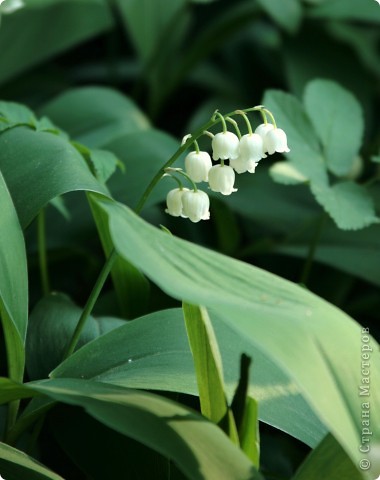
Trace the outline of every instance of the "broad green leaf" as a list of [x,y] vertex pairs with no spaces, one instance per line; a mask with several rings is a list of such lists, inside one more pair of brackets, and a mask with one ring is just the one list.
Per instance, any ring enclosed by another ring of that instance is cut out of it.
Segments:
[[[112,193],[113,197],[126,203],[134,209],[144,192],[149,181],[169,158],[176,152],[180,145],[180,141],[161,131],[152,129],[144,132],[136,132],[130,135],[126,135],[106,145],[105,148],[113,152],[124,164],[126,173],[113,176],[108,183],[108,187]],[[165,199],[167,193],[171,188],[175,188],[176,184],[171,178],[163,178],[147,201],[146,207],[155,204]],[[176,162],[175,166],[180,167],[182,166],[181,162]]]
[[0,466],[1,476],[4,475],[4,480],[64,480],[62,477],[56,474],[23,452],[16,449],[6,444],[0,442]]
[[223,372],[222,361],[218,345],[209,316],[205,308],[187,304],[183,304],[183,311],[186,329],[193,358],[198,386],[201,410],[202,414],[218,425],[228,414],[228,406],[223,383]]
[[116,0],[127,31],[129,34],[139,55],[143,62],[154,61],[154,53],[158,56],[162,53],[157,48],[165,49],[169,43],[168,36],[174,29],[183,11],[186,6],[187,0],[130,0],[126,2],[122,0]]
[[[310,181],[310,188],[317,200],[331,216],[340,229],[360,229],[378,221],[370,197],[364,188],[351,182],[343,182],[329,187],[326,169],[326,162],[336,173],[339,168],[341,173],[346,173],[351,169],[353,160],[358,148],[358,138],[354,133],[351,147],[340,148],[339,135],[333,130],[329,130],[335,112],[328,107],[321,108],[321,100],[317,106],[316,98],[307,94],[306,99],[309,104],[308,109],[309,113],[313,110],[313,122],[326,148],[326,160],[319,151],[318,141],[311,125],[298,101],[291,95],[276,91],[270,91],[265,94],[264,102],[273,112],[278,122],[285,126],[291,151],[287,155],[290,159],[292,166],[302,175]],[[311,92],[320,89],[330,89],[332,83],[319,81],[311,85]],[[348,95],[351,100],[349,104],[357,114],[357,121],[360,116],[360,110],[354,100],[355,107],[352,106],[352,97]],[[342,95],[347,101],[346,92],[342,93],[338,86],[338,92],[335,96],[341,100]],[[323,126],[317,126],[318,120],[324,120]],[[349,141],[341,139],[345,144],[350,145]],[[339,117],[339,124],[345,120]],[[344,101],[338,101],[339,105],[343,105]],[[314,112],[318,107],[320,114]],[[360,122],[357,128],[361,131]]]
[[[361,399],[358,393],[358,387],[361,383],[360,371],[357,366],[361,353],[361,327],[343,312],[302,288],[267,272],[189,243],[166,234],[149,225],[122,205],[99,199],[99,203],[110,216],[110,232],[118,252],[138,267],[169,295],[187,302],[206,306],[211,313],[216,312],[221,318],[254,345],[259,345],[275,361],[282,366],[294,380],[312,408],[354,461],[360,459],[357,447],[361,433],[360,417],[353,412],[361,412]],[[378,389],[372,389],[368,400],[375,406],[373,410],[373,436],[380,440],[380,395]],[[375,385],[380,381],[380,358],[372,354],[372,380]],[[371,348],[375,351],[378,347],[375,340],[371,339]]]
[[112,152],[107,151],[103,150],[96,149],[91,151],[90,156],[90,160],[93,166],[93,172],[95,177],[102,183],[106,183],[115,171],[118,165],[119,161]]
[[292,480],[318,480],[322,478],[330,480],[340,480],[344,479],[357,480],[361,480],[363,477],[356,466],[332,435],[328,434],[314,450],[309,455],[301,465],[296,474]]
[[329,0],[321,3],[310,10],[310,16],[317,18],[363,21],[376,23],[380,23],[380,16],[379,7],[375,0],[366,2],[359,0],[351,0],[348,2],[345,0]]
[[[142,273],[131,263],[121,257],[117,257],[112,267],[111,274],[119,305],[122,316],[128,319],[134,318],[146,312],[149,300],[150,286],[148,281]],[[113,242],[109,234],[107,214],[88,196],[89,202],[102,244],[106,256],[108,257],[114,249]]]
[[38,395],[38,393],[34,393],[27,389],[22,385],[8,378],[0,377],[0,404],[2,405],[19,399],[28,398]]
[[[74,1],[70,0],[40,1],[27,1],[26,7],[21,9],[16,12],[1,19],[0,40],[0,49],[2,53],[0,60],[0,83],[4,83],[35,65],[108,29],[112,26],[112,18],[106,2],[99,0],[88,0]],[[54,17],[54,28],[45,28]],[[18,32],[17,41],[15,41],[14,32]]]
[[286,154],[286,158],[289,158],[296,169],[313,184],[322,185],[326,185],[328,181],[324,163],[317,136],[300,102],[292,95],[280,91],[270,90],[264,94],[263,104],[274,114],[276,121],[278,127],[284,129],[287,135],[290,152]]
[[25,106],[21,104],[10,102],[6,102],[0,101],[0,117],[2,117],[0,121],[5,123],[0,123],[0,130],[4,130],[18,124],[30,125],[31,126],[36,126],[37,120],[34,114],[30,109]]
[[282,162],[277,162],[272,165],[269,171],[272,178],[275,182],[280,183],[286,185],[295,185],[306,182],[307,178],[301,173],[297,169],[291,162],[287,161],[280,161]]
[[[51,370],[52,370],[61,362],[68,344],[73,334],[80,317],[82,310],[63,295],[53,294],[42,299],[36,306],[30,315],[26,347],[26,360],[29,377],[34,380],[35,379],[46,378]],[[77,348],[79,348],[90,341],[111,330],[124,324],[124,321],[117,319],[96,319],[90,316],[82,332]]]
[[58,136],[48,133],[33,131],[25,127],[17,127],[0,134],[0,167],[14,202],[22,227],[27,226],[46,203],[55,197],[64,193],[75,190],[89,190],[107,194],[107,190],[91,174],[83,158],[70,143]]
[[374,203],[366,188],[355,183],[347,181],[337,183],[331,187],[326,187],[312,186],[311,188],[318,201],[332,217],[339,228],[346,230],[357,230],[379,222],[379,218],[375,215]]
[[345,175],[350,171],[354,157],[358,154],[359,149],[361,145],[364,129],[364,125],[363,114],[360,105],[353,95],[336,83],[329,80],[315,80],[307,84],[304,95],[304,100],[306,111],[320,139],[323,146],[323,154],[326,160],[328,168],[335,174],[339,176]]
[[[127,387],[170,391],[198,395],[198,391],[193,361],[189,347],[181,309],[173,309],[153,313],[127,323],[122,327],[103,336],[84,346],[59,366],[51,373],[51,377],[80,378],[90,379]],[[287,375],[258,348],[253,349],[252,344],[239,336],[232,328],[220,321],[218,316],[213,315],[213,325],[222,356],[224,371],[224,382],[228,398],[231,399],[239,376],[239,363],[241,354],[250,351],[255,358],[255,368],[250,380],[249,393],[260,401],[260,419],[290,433],[313,447],[322,439],[326,432],[324,427],[316,418]]]
[[[270,251],[302,258],[306,258],[313,238],[314,226],[321,213],[321,208],[306,187],[302,185],[289,187],[273,183],[270,178],[266,169],[260,167],[254,176],[241,176],[237,179],[239,191],[237,195],[232,195],[228,200],[229,206],[237,213],[261,226],[266,231],[279,238],[278,242],[269,244]],[[315,255],[315,260],[380,286],[380,270],[377,266],[380,262],[380,226],[375,224],[365,229],[354,231],[340,230],[329,218],[325,223]],[[370,244],[374,248],[367,248]],[[261,208],[264,203],[266,208]]]
[[122,136],[149,128],[149,121],[145,116],[131,100],[117,91],[106,87],[81,87],[66,91],[45,105],[39,113],[47,116],[63,129],[69,133],[71,137],[91,148],[100,148]]
[[25,357],[24,346],[28,317],[28,284],[27,265],[25,247],[22,231],[15,208],[6,184],[0,170],[0,203],[2,211],[1,216],[0,241],[0,312],[7,350],[8,367],[10,375],[14,380],[22,380],[23,374]]
[[294,33],[298,28],[300,24],[302,17],[302,10],[301,5],[299,0],[259,0],[259,3],[264,10],[271,16],[276,23],[289,32]]
[[109,427],[140,442],[172,459],[189,479],[200,480],[207,478],[227,478],[233,480],[262,479],[245,455],[231,443],[219,428],[199,415],[171,401],[149,393],[136,391],[116,386],[92,381],[69,379],[55,379],[32,384],[32,388],[58,401],[83,407],[92,416]]
[[125,476],[130,480],[140,480],[154,477],[154,480],[175,480],[174,472],[175,466],[166,458],[146,446],[127,437],[107,427],[90,416],[80,409],[61,404],[55,406],[48,419],[50,427],[61,448],[90,480],[115,479]]

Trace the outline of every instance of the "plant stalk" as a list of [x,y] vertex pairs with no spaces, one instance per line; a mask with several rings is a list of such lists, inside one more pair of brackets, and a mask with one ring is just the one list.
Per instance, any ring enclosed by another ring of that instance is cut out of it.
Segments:
[[39,264],[41,283],[42,290],[44,297],[50,293],[50,283],[49,279],[47,258],[46,239],[45,209],[43,209],[38,213],[37,224],[37,234],[38,250]]

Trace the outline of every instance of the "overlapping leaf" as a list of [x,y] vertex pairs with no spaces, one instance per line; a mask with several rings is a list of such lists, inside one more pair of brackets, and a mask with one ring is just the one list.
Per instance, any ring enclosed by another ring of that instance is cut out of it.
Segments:
[[[99,200],[100,204],[109,215],[111,235],[120,254],[133,262],[165,291],[176,298],[207,306],[211,312],[216,312],[225,321],[254,345],[262,349],[284,368],[295,381],[314,410],[354,461],[360,454],[355,446],[359,443],[360,419],[361,402],[358,391],[361,380],[357,363],[360,359],[361,332],[360,327],[342,312],[302,288],[258,269],[169,236],[148,225],[123,206]],[[375,385],[379,380],[380,372],[379,358],[373,355],[372,379]],[[380,420],[377,416],[380,409],[374,408],[374,437],[380,438]],[[378,390],[372,389],[371,399],[372,405],[380,405]],[[372,340],[373,349],[378,348],[376,342]],[[318,385],[324,385],[322,392]]]

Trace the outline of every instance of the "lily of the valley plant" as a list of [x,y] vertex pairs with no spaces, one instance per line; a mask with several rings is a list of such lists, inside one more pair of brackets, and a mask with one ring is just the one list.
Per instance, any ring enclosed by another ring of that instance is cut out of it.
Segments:
[[[274,117],[270,111],[261,105],[244,110],[237,110],[227,115],[223,115],[216,111],[208,124],[208,128],[221,123],[222,131],[215,134],[206,129],[193,134],[185,135],[181,145],[196,148],[185,157],[185,170],[169,167],[165,168],[165,176],[169,175],[177,181],[178,187],[168,192],[166,201],[167,205],[166,213],[176,217],[188,218],[195,223],[210,218],[209,208],[210,202],[207,193],[197,188],[197,183],[208,182],[210,190],[226,195],[230,195],[238,190],[234,188],[235,178],[235,173],[254,173],[260,160],[275,152],[284,153],[289,152],[286,134],[283,130],[277,127]],[[212,138],[212,160],[221,162],[213,166],[210,154],[200,150],[197,140],[202,135],[206,135]],[[249,111],[257,111],[261,113],[264,123],[260,124],[253,133],[251,124],[247,115]],[[246,124],[248,132],[242,136],[237,122],[231,117],[235,115],[242,116]],[[184,187],[179,177],[186,178],[191,185],[191,189]],[[227,127],[227,122],[232,124],[236,133],[229,131]],[[270,116],[271,124],[267,121]]]

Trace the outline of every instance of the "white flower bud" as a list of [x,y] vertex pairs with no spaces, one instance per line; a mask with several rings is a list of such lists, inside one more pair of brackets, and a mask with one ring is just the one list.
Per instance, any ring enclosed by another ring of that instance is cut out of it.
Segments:
[[265,139],[265,148],[267,148],[268,153],[271,154],[277,152],[281,153],[290,151],[287,144],[287,138],[285,133],[282,129],[276,128],[271,130],[266,134]]
[[242,137],[240,141],[239,149],[240,155],[243,159],[248,160],[255,162],[259,162],[261,159],[266,157],[264,151],[264,144],[263,139],[257,132],[252,134],[247,134]]
[[208,220],[210,217],[209,208],[210,204],[208,195],[204,192],[199,190],[196,191],[192,190],[191,191],[187,191],[183,194],[182,199],[183,211],[184,215],[190,219],[193,223],[197,223],[201,220]]
[[213,160],[224,159],[233,159],[238,157],[239,151],[239,140],[237,136],[231,132],[227,131],[218,133],[212,138]]
[[235,179],[235,174],[233,169],[231,166],[221,165],[219,164],[212,167],[209,172],[209,185],[211,190],[213,191],[222,193],[224,195],[229,195],[238,190],[233,187]]
[[190,190],[186,188],[179,189],[181,188],[177,188],[168,192],[166,200],[167,208],[165,212],[175,217],[180,217],[188,218],[183,212],[182,196],[186,192]]
[[206,152],[198,152],[193,151],[188,154],[185,159],[185,168],[186,172],[193,181],[197,183],[203,181],[208,181],[208,172],[212,166],[211,156]]

